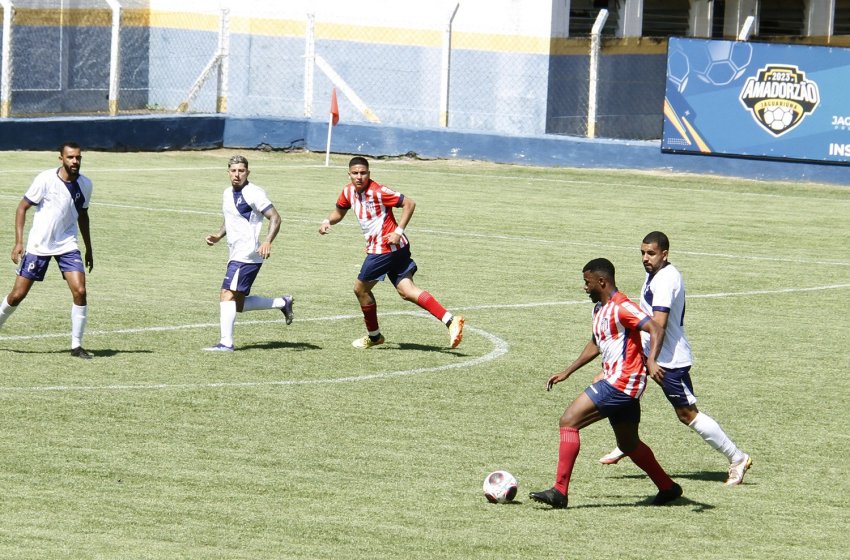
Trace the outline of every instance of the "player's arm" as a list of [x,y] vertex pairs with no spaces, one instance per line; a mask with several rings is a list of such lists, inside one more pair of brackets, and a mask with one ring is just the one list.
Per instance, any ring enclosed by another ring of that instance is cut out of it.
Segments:
[[91,272],[93,268],[93,253],[90,232],[90,222],[87,208],[81,208],[78,213],[78,226],[85,248],[84,262],[88,272]]
[[345,216],[349,208],[343,208],[336,206],[322,222],[319,229],[319,233],[322,235],[329,233],[331,226],[340,222]]
[[208,235],[205,239],[207,244],[211,246],[215,244],[223,238],[226,234],[226,227],[224,221],[220,227],[220,228],[216,233]]
[[[660,352],[663,342],[665,329],[660,326],[655,320],[655,316],[641,323],[640,327],[642,331],[650,333],[650,348],[647,357],[647,369],[650,376],[655,380],[659,382],[663,380],[664,374],[664,370],[658,364],[656,360]],[[665,313],[665,318],[664,323],[666,327],[666,318],[667,314]]]
[[599,348],[592,337],[586,345],[577,359],[561,372],[553,375],[548,379],[547,386],[547,392],[556,384],[565,380],[577,370],[589,363],[599,355]]
[[402,214],[398,222],[397,229],[386,235],[387,243],[391,245],[398,245],[401,241],[401,237],[411,218],[415,209],[416,203],[410,198],[405,196],[402,201]]
[[15,243],[11,253],[11,258],[14,263],[18,264],[24,252],[24,229],[26,218],[26,213],[33,205],[27,198],[22,198],[16,210],[15,221]]
[[270,256],[271,249],[271,245],[280,230],[281,222],[281,218],[277,210],[271,205],[263,214],[270,222],[268,232],[266,238],[261,244],[257,251],[259,255],[266,259]]

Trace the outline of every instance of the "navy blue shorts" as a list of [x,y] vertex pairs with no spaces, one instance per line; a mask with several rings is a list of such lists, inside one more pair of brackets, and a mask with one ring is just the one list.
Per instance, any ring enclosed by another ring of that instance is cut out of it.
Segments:
[[612,425],[624,422],[628,422],[636,424],[640,422],[640,400],[632,397],[613,387],[606,380],[601,380],[586,388],[585,392],[594,403],[603,417],[608,418]]
[[229,261],[226,273],[221,288],[235,292],[240,292],[246,295],[250,294],[251,287],[258,274],[262,264],[260,263],[246,263],[235,261]]
[[664,378],[661,384],[662,389],[668,401],[675,407],[683,407],[696,404],[697,399],[694,393],[690,373],[691,366],[687,366],[682,368],[674,368],[670,369],[664,368],[665,374]]
[[409,276],[413,276],[417,270],[417,266],[411,257],[410,246],[408,245],[390,253],[380,254],[368,254],[364,261],[359,274],[357,278],[364,282],[383,280],[386,275],[395,287],[402,278]]
[[43,256],[25,253],[18,269],[18,275],[31,280],[38,281],[43,281],[51,259],[56,259],[60,270],[63,274],[66,272],[79,272],[84,273],[84,267],[82,257],[79,250],[75,250],[70,252],[59,255],[51,256]]

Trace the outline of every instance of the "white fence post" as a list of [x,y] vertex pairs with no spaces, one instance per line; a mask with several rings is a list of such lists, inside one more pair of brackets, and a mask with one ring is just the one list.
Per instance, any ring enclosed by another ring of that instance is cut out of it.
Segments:
[[755,21],[755,17],[751,15],[746,18],[744,22],[737,38],[738,41],[748,41],[752,33]]
[[120,69],[120,36],[121,6],[119,0],[105,0],[111,9],[112,15],[110,53],[109,87],[108,100],[108,105],[109,113],[112,117],[118,114],[119,101]]
[[315,14],[307,14],[307,22],[305,32],[305,57],[304,80],[304,116],[308,118],[312,117],[313,109],[314,79],[315,53]]
[[219,39],[219,52],[220,60],[218,68],[218,77],[216,107],[216,113],[226,113],[229,91],[229,50],[230,52],[229,9],[224,8],[221,14],[221,23]]
[[589,71],[587,138],[596,138],[597,102],[598,76],[599,62],[601,47],[601,36],[602,30],[608,17],[608,9],[601,9],[592,28],[591,37],[591,46]]
[[11,55],[11,25],[14,8],[11,0],[0,0],[3,10],[2,64],[2,68],[0,71],[0,118],[7,118],[10,116],[11,100],[12,66]]
[[448,19],[443,36],[441,77],[440,92],[440,121],[439,125],[444,128],[448,126],[448,111],[449,89],[451,46],[452,23],[459,7],[459,3],[457,3]]

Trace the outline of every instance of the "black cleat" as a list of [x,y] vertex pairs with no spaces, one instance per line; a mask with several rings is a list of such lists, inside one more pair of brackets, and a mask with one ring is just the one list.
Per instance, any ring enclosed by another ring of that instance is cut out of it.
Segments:
[[683,492],[682,488],[679,484],[675,483],[669,490],[660,490],[652,502],[652,505],[664,505],[677,499],[682,496]]
[[80,346],[72,349],[71,352],[71,356],[79,358],[89,360],[87,359],[92,359],[92,355]]
[[554,487],[547,490],[538,492],[532,492],[529,494],[529,498],[537,502],[538,502],[550,505],[554,509],[562,509],[567,507],[568,503],[567,496],[563,494]]

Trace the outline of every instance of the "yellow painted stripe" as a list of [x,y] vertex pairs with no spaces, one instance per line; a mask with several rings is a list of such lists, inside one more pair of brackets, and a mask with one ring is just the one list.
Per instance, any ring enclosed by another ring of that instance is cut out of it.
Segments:
[[698,147],[702,153],[711,153],[710,149],[697,132],[693,127],[688,121],[687,118],[683,117],[682,121],[689,131],[691,136],[694,140]]
[[[539,36],[478,33],[457,31],[452,34],[452,48],[473,51],[538,55],[582,55],[590,52],[590,39],[586,37],[576,38],[554,38]],[[356,26],[336,23],[316,22],[315,37],[322,39],[374,44],[398,45],[440,49],[443,39],[442,30],[424,29]],[[143,9],[124,9],[122,13],[122,25],[129,27],[149,27],[210,32],[217,33],[220,27],[220,14],[206,13],[151,11]],[[19,9],[15,11],[14,24],[22,26],[110,26],[112,17],[110,9]],[[304,37],[307,22],[296,20],[231,16],[230,29],[234,33],[276,37]],[[667,39],[639,38],[618,39],[608,38],[603,41],[603,55],[642,54],[665,54],[667,46]]]
[[663,113],[677,130],[682,138],[686,141],[688,145],[692,144],[683,124],[678,117],[667,99],[665,97]]

